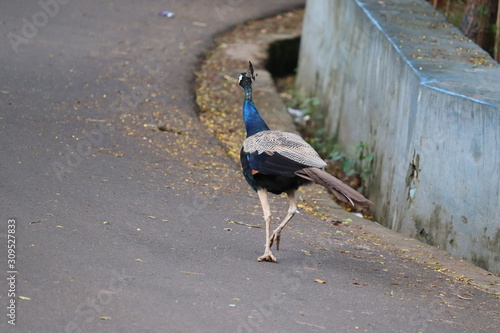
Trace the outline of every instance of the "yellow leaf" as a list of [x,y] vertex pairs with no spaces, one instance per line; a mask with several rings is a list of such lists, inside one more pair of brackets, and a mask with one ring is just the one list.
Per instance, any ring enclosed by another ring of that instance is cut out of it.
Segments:
[[99,319],[104,320],[111,320],[111,317],[107,316],[102,316],[100,317],[99,318]]
[[327,282],[320,279],[315,279],[314,281],[320,284],[324,284]]
[[427,262],[427,264],[434,265],[442,265],[440,263],[436,262]]
[[31,300],[31,298],[23,296],[18,296],[18,299],[27,300]]

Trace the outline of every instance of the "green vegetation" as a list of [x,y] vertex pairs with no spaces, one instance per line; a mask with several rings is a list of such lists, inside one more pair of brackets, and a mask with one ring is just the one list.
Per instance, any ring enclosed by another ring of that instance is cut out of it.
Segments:
[[[318,110],[320,103],[318,98],[314,97],[307,97],[293,90],[291,93],[282,94],[290,108],[301,110],[304,116],[303,122],[299,123],[299,128],[305,138],[318,152],[323,158],[335,165],[334,172],[338,178],[349,178],[347,179],[359,178],[360,182],[354,182],[358,190],[362,191],[366,190],[366,185],[369,177],[373,171],[373,165],[374,153],[369,151],[369,142],[361,142],[348,148],[347,151],[343,149],[336,138],[328,134],[328,130],[324,125],[324,114]],[[341,174],[336,174],[339,170]]]
[[361,179],[361,183],[360,190],[365,190],[365,185],[369,177],[373,171],[372,162],[374,158],[373,152],[369,152],[369,146],[368,142],[359,142],[358,144],[349,148],[348,152],[338,152],[338,150],[333,150],[329,158],[333,162],[338,162],[346,177],[352,177],[358,175]]

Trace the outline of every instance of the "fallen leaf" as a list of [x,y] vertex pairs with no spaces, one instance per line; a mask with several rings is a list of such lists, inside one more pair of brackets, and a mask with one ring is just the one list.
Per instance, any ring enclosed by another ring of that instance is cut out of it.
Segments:
[[110,225],[110,223],[106,221],[105,221],[101,223],[105,225]]
[[197,21],[193,21],[195,22],[192,22],[192,25],[200,27],[206,27],[207,25],[207,23]]
[[148,216],[148,218],[152,219],[156,219],[156,217],[154,216]]
[[367,283],[357,282],[353,282],[354,285],[365,286],[369,285]]
[[321,269],[314,268],[308,267],[303,267],[303,269],[312,270],[317,271],[321,271]]
[[226,219],[226,222],[233,224],[237,224],[245,226],[249,228],[262,228],[261,226],[257,225],[253,225],[241,222],[230,220],[231,219]]
[[225,231],[232,231],[232,229],[230,228],[224,228]]
[[27,300],[31,300],[31,298],[23,296],[18,296],[18,299]]
[[104,320],[111,320],[111,317],[107,316],[102,316],[100,317],[99,318],[99,319]]
[[326,282],[326,281],[319,279],[315,279],[314,281],[320,284],[325,284]]
[[465,297],[458,294],[455,295],[460,299],[465,300],[470,300],[473,298],[467,297]]
[[442,265],[440,263],[436,262],[427,262],[427,264],[434,265]]
[[135,259],[135,261],[140,262],[144,262],[140,259]]
[[204,275],[205,273],[194,272],[186,271],[179,271],[182,273],[194,275]]
[[328,222],[332,223],[334,225],[340,225],[345,221],[341,220],[329,220]]
[[327,328],[319,325],[317,325],[310,323],[298,321],[296,319],[296,323],[303,325],[305,325],[321,329],[322,330],[326,329]]

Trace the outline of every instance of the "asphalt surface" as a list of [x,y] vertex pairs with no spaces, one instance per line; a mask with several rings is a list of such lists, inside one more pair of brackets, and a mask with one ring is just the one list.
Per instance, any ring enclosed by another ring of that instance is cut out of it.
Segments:
[[[5,278],[0,282],[1,332],[384,332],[496,332],[500,326],[498,298],[405,257],[306,214],[299,214],[283,234],[277,263],[262,263],[255,260],[263,251],[263,230],[227,222],[236,221],[262,225],[261,210],[256,197],[248,188],[236,163],[227,157],[221,144],[206,131],[198,120],[192,85],[203,51],[213,46],[213,37],[238,23],[294,8],[303,1],[135,1],[105,2],[96,0],[49,2],[39,1],[3,2],[0,14],[0,113],[0,169],[2,265],[5,277],[15,268],[15,286]],[[8,220],[15,220],[16,257],[14,268],[7,268]],[[16,300],[15,326],[9,323],[9,300]],[[271,204],[280,212],[286,212],[286,201],[276,197]],[[164,10],[175,13],[172,19],[158,14]],[[10,288],[15,290],[16,298],[8,296]]]

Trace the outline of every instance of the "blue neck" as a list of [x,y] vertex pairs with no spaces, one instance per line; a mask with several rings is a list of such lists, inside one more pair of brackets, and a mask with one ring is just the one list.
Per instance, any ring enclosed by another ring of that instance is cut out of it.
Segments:
[[244,87],[245,93],[245,99],[243,105],[243,117],[246,128],[247,133],[247,137],[251,136],[261,131],[269,130],[269,128],[265,122],[260,115],[255,105],[252,100],[252,91],[251,86]]

